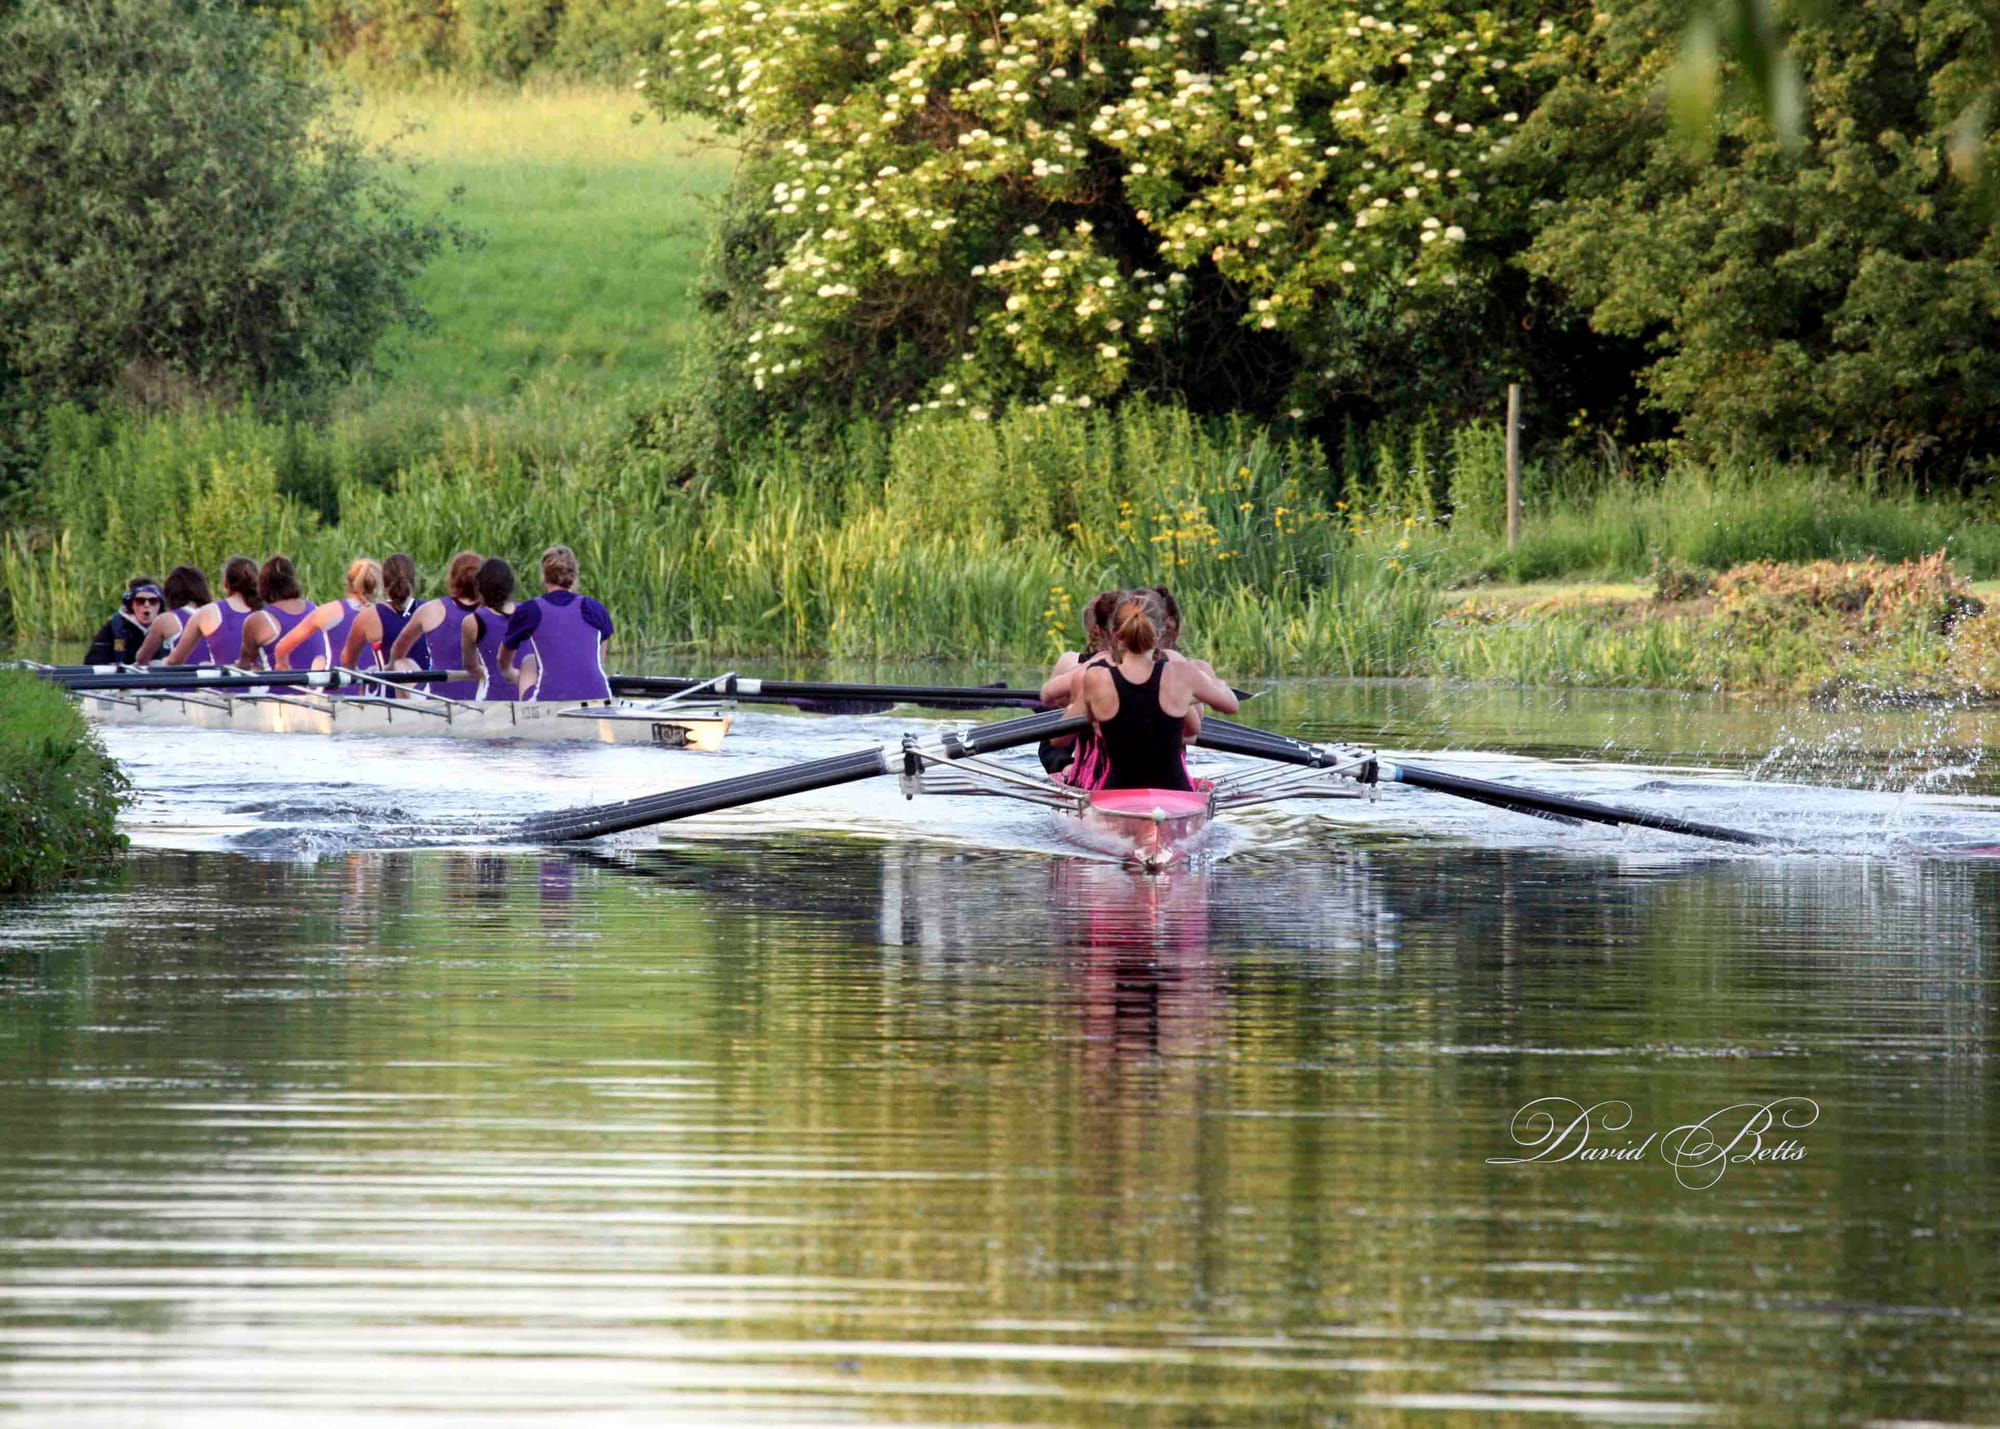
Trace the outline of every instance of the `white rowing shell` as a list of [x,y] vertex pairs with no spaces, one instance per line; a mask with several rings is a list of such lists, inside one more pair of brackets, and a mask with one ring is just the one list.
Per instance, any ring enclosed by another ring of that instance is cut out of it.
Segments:
[[620,700],[545,702],[400,699],[366,696],[277,695],[124,691],[81,694],[83,712],[102,723],[171,728],[199,727],[243,732],[381,736],[420,736],[645,744],[716,751],[732,723],[728,711],[710,706],[656,706]]

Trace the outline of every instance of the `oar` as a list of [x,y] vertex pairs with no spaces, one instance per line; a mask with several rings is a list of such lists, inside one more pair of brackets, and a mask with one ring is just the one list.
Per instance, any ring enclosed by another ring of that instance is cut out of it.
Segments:
[[732,675],[708,679],[617,674],[609,678],[614,695],[660,697],[707,687],[717,696],[752,703],[794,704],[831,713],[879,713],[898,703],[937,708],[964,709],[1013,707],[1040,708],[1039,690],[1010,689],[1000,684],[976,687],[911,685],[886,685],[770,680]]
[[[610,686],[614,695],[653,697],[707,690],[719,697],[750,703],[786,704],[817,713],[852,715],[884,713],[897,704],[939,709],[1043,708],[1038,689],[1010,688],[1002,683],[974,687],[786,681],[729,675],[707,678],[629,675],[610,675]],[[1252,692],[1236,691],[1240,699],[1255,698]]]
[[[1779,842],[1771,837],[1667,815],[1627,809],[1386,760],[1377,760],[1376,776],[1379,780],[1400,783],[1538,817],[1562,821],[1637,826],[1694,837],[1751,846],[1766,846]],[[1205,719],[1197,742],[1205,747],[1313,767],[1334,763],[1339,752],[1220,719]]]
[[883,745],[607,805],[551,812],[530,818],[521,831],[526,838],[548,842],[586,839],[874,777],[902,769],[906,760],[939,762],[1009,748],[1081,729],[1087,720],[1060,712],[1049,712],[946,734],[921,746],[914,741]]
[[246,671],[233,667],[199,667],[191,676],[163,676],[161,671],[137,670],[122,673],[79,676],[53,682],[72,692],[131,690],[170,693],[197,689],[206,691],[265,687],[277,684],[323,688],[340,688],[380,684],[417,685],[468,678],[464,672],[445,670],[358,673],[345,670],[286,670]]

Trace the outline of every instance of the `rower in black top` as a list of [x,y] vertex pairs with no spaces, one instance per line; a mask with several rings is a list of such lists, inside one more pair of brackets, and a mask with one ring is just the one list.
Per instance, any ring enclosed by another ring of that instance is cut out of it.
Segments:
[[1095,723],[1106,768],[1102,789],[1150,788],[1187,791],[1192,788],[1184,763],[1184,743],[1200,730],[1200,704],[1224,713],[1234,713],[1238,707],[1235,694],[1203,665],[1184,659],[1168,660],[1157,648],[1164,615],[1157,597],[1150,592],[1136,592],[1119,603],[1113,625],[1113,662],[1083,668],[1080,691],[1070,712],[1089,714]]
[[1098,727],[1109,768],[1103,786],[1110,789],[1150,788],[1189,791],[1192,787],[1184,765],[1185,718],[1167,715],[1161,707],[1161,684],[1168,663],[1156,653],[1148,677],[1136,683],[1114,666],[1109,672],[1117,697],[1117,711]]

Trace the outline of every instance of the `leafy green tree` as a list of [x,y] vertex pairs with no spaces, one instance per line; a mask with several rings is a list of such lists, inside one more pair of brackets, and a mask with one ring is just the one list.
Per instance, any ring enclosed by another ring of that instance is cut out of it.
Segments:
[[1696,449],[1837,458],[1861,451],[1911,470],[1949,472],[2000,449],[2000,233],[1996,233],[1990,118],[2000,63],[2000,23],[1989,0],[1863,0],[1825,7],[1794,26],[1790,46],[1802,80],[1800,136],[1788,144],[1763,104],[1725,105],[1714,114],[1714,146],[1690,151],[1663,96],[1686,6],[1649,0],[1617,9],[1602,43],[1573,45],[1564,78],[1525,125],[1510,159],[1516,181],[1555,200],[1525,261],[1603,334],[1647,344],[1640,374],[1648,398]]
[[304,398],[366,367],[385,332],[423,317],[410,283],[455,229],[412,217],[379,160],[344,127],[325,86],[291,71],[274,59],[269,22],[213,0],[23,0],[0,16],[0,383],[0,408],[24,409],[62,399],[93,401],[119,391],[145,401],[199,395]]
[[1331,0],[1057,0],[1009,9],[1009,0],[668,0],[672,32],[655,102],[705,112],[744,140],[747,160],[712,302],[721,311],[722,351],[770,408],[807,410],[828,400],[988,411],[1011,401],[1085,405],[1141,390],[1273,417],[1466,405],[1487,391],[1518,345],[1522,277],[1508,262],[1526,243],[1529,205],[1495,181],[1505,142],[1556,76],[1546,62],[1559,31],[1591,24],[1590,11],[1521,1],[1416,0],[1396,7]]

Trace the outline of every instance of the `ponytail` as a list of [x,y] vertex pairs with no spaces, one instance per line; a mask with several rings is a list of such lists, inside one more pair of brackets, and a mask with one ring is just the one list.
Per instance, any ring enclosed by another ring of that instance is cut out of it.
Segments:
[[239,596],[252,611],[263,608],[264,601],[259,589],[259,568],[252,559],[241,555],[230,557],[225,565],[223,579],[224,596],[232,594]]
[[1120,603],[1115,614],[1114,636],[1120,651],[1130,654],[1145,654],[1154,651],[1159,643],[1161,626],[1164,622],[1156,597],[1149,592],[1129,593]]
[[384,594],[388,602],[399,611],[405,608],[415,593],[418,578],[415,563],[409,555],[401,552],[390,555],[383,564],[382,571]]

